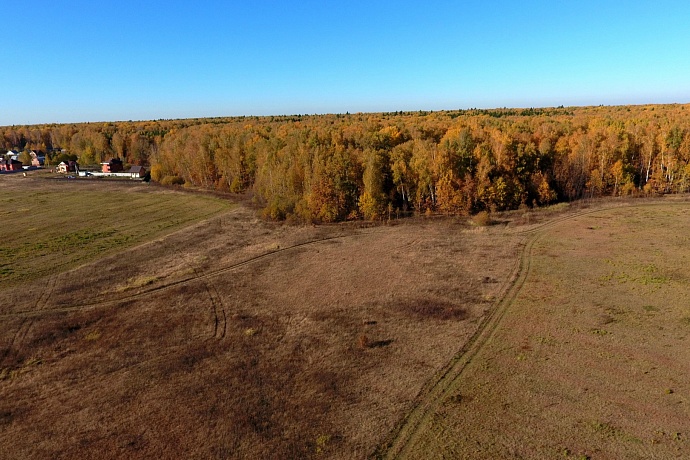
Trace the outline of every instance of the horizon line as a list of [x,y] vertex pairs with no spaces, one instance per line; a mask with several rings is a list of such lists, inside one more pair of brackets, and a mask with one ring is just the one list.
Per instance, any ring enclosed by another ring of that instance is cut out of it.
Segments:
[[66,121],[62,122],[56,121],[36,123],[17,123],[0,125],[0,128],[22,127],[27,126],[64,125],[96,124],[107,123],[131,123],[209,119],[238,118],[298,117],[355,115],[398,114],[411,114],[419,112],[432,113],[447,112],[487,111],[510,110],[578,109],[582,109],[602,107],[633,107],[656,106],[689,105],[690,102],[662,102],[619,104],[561,105],[510,107],[506,106],[498,107],[476,107],[445,109],[427,109],[395,110],[343,112],[287,113],[279,113],[259,115],[255,114],[229,115],[189,116],[185,117],[125,119],[110,119],[79,121]]

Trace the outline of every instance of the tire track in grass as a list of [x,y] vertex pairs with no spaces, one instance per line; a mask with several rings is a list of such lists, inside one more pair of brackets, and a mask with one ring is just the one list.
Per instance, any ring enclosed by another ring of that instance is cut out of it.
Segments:
[[267,259],[294,250],[334,240],[366,236],[376,233],[377,229],[369,231],[351,234],[331,236],[303,242],[269,251],[221,268],[200,274],[196,273],[191,276],[147,289],[133,294],[112,299],[100,300],[50,308],[26,310],[4,314],[0,314],[0,318],[33,317],[78,311],[107,306],[111,306],[139,299],[143,297],[195,281],[205,281],[238,269],[262,260]]
[[[333,240],[366,236],[380,231],[382,227],[368,227],[363,231],[350,234],[332,236],[308,241],[277,249],[251,257],[240,262],[205,273],[200,274],[195,271],[194,275],[144,290],[130,295],[107,300],[99,300],[59,307],[27,310],[4,314],[0,314],[0,318],[28,317],[71,312],[104,306],[110,306],[137,299],[150,294],[166,290],[198,280],[207,280],[269,257],[288,251]],[[563,220],[570,219],[597,211],[598,210],[588,210],[554,219],[526,230],[516,232],[528,234],[539,230],[544,227],[558,223]],[[46,306],[52,292],[52,288],[41,303]],[[151,243],[147,241],[144,245]]]
[[[378,446],[371,457],[378,459],[406,458],[411,452],[415,444],[419,439],[430,419],[445,399],[455,391],[458,382],[467,366],[487,343],[491,341],[504,315],[523,287],[530,273],[532,248],[545,231],[564,222],[592,214],[618,209],[656,206],[655,202],[618,206],[604,206],[560,216],[516,233],[524,236],[523,240],[518,243],[518,247],[522,246],[514,269],[510,277],[501,289],[501,294],[493,309],[484,319],[477,330],[461,349],[422,389],[417,396],[413,407],[395,427],[383,443]],[[681,204],[687,206],[687,203],[664,203],[668,204]]]
[[13,358],[17,357],[19,353],[19,346],[26,336],[33,323],[33,319],[29,318],[23,318],[6,349],[2,351],[2,355],[0,358],[0,365],[4,365],[6,361],[11,362]]
[[57,285],[57,280],[60,275],[56,274],[51,276],[50,276],[47,282],[46,286],[41,295],[37,301],[35,308],[37,310],[44,309],[47,305],[48,301],[52,295],[56,285]]
[[[24,341],[34,323],[34,319],[25,317],[21,322],[7,348],[5,349],[0,358],[0,364],[3,364],[6,360],[16,358],[19,354],[21,345]],[[35,305],[34,310],[39,311],[45,307],[49,298],[52,294],[57,283],[57,279],[59,275],[54,275],[49,277]]]
[[[203,285],[209,299],[213,316],[213,333],[212,338],[221,339],[225,337],[226,329],[227,327],[225,309],[223,305],[222,299],[217,290],[214,284],[209,283],[207,279],[203,279]],[[203,276],[194,268],[195,275],[199,277]],[[219,313],[222,313],[222,325]]]
[[453,392],[457,382],[464,370],[486,343],[490,341],[507,309],[517,296],[525,282],[529,273],[532,247],[545,230],[562,222],[605,210],[610,208],[590,209],[558,217],[524,230],[515,232],[525,237],[517,245],[521,248],[511,275],[501,288],[499,298],[491,312],[485,317],[477,330],[461,349],[421,390],[411,411],[396,425],[388,439],[375,450],[373,457],[385,459],[404,458],[410,451],[421,434],[429,419],[447,396]]
[[[126,302],[135,300],[182,285],[196,281],[203,281],[212,306],[214,321],[213,337],[221,339],[225,336],[227,325],[227,314],[222,304],[221,298],[210,279],[254,263],[289,251],[339,239],[363,237],[380,231],[380,227],[373,227],[357,233],[332,236],[304,242],[276,249],[206,273],[200,273],[195,270],[192,276],[114,299],[96,301],[51,308],[46,308],[60,274],[50,277],[47,285],[33,309],[5,314],[0,314],[0,318],[25,318],[29,321],[23,321],[3,355],[0,363],[6,361],[13,348],[18,352],[18,346],[25,338],[33,323],[33,318],[53,314],[59,314],[117,305]],[[501,289],[497,306],[484,320],[475,334],[452,360],[423,387],[417,398],[419,402],[412,411],[422,410],[423,414],[430,411],[427,401],[429,397],[443,398],[435,387],[453,375],[464,354],[470,355],[470,347],[478,348],[470,356],[474,356],[483,343],[477,343],[485,336],[481,332],[492,324],[493,329],[507,306],[504,302],[508,297],[518,295],[515,289],[528,243],[530,251],[534,239],[544,230],[561,222],[608,209],[608,208],[590,209],[558,217],[525,230],[515,232],[533,238],[524,240],[518,245],[525,245],[511,276]],[[409,427],[405,427],[408,421],[416,427],[420,427],[421,421],[414,421],[419,417],[410,413],[393,431],[402,433],[409,431]]]
[[393,435],[375,451],[373,457],[382,459],[403,458],[408,454],[417,441],[429,419],[435,412],[445,398],[454,391],[458,379],[464,370],[486,343],[490,341],[508,307],[512,303],[524,284],[529,271],[531,249],[539,234],[525,238],[519,244],[522,248],[511,276],[502,289],[503,293],[499,302],[485,318],[475,333],[443,369],[439,372],[423,387],[418,396],[414,407],[399,423],[393,430]]

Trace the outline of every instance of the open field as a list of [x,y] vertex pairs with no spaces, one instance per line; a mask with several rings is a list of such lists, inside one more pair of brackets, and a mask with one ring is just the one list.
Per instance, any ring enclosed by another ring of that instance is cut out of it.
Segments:
[[[2,379],[0,383],[0,446],[14,458],[59,457],[101,458],[104,451],[115,457],[292,458],[325,455],[335,458],[367,457],[409,408],[422,385],[466,342],[506,285],[515,265],[518,237],[505,236],[500,228],[470,228],[462,221],[405,221],[398,225],[371,227],[356,225],[292,227],[260,221],[251,210],[238,206],[181,231],[6,290],[0,295],[2,330]],[[176,221],[175,206],[170,206],[170,219]]]
[[412,433],[387,454],[409,458],[534,458],[651,459],[689,458],[690,452],[690,366],[690,280],[688,276],[690,209],[689,203],[666,201],[598,211],[574,217],[539,232],[528,242],[519,288],[503,306],[502,318],[451,381]]
[[[44,275],[18,279],[0,294],[0,451],[13,458],[151,458],[365,458],[374,454],[420,458],[545,458],[588,455],[593,458],[678,457],[688,449],[683,422],[688,419],[688,281],[685,268],[689,203],[661,200],[653,207],[635,201],[606,209],[539,211],[504,216],[498,225],[475,228],[462,219],[411,219],[380,226],[356,224],[293,227],[262,221],[242,205],[185,218],[183,201],[205,197],[143,188],[136,189],[141,203],[165,202],[166,210],[155,220],[161,229],[184,228],[164,235],[124,218],[119,225],[140,231],[125,250],[101,254],[91,248],[87,261],[61,265],[57,259],[46,259]],[[42,194],[21,193],[24,182],[0,185],[28,198],[23,206],[31,209]],[[92,192],[107,201],[120,188],[94,183]],[[18,225],[24,214],[3,215],[3,224]],[[58,214],[46,214],[39,224],[51,229]],[[53,189],[57,202],[73,189]],[[85,221],[84,225],[102,232],[100,221]]]
[[[202,195],[172,193],[161,189],[152,191],[142,182],[122,182],[70,181],[63,179],[33,179],[14,175],[0,177],[0,221],[2,225],[2,243],[0,247],[0,282],[18,282],[47,275],[126,248],[207,217],[228,208],[228,202]],[[38,176],[39,170],[31,175]]]

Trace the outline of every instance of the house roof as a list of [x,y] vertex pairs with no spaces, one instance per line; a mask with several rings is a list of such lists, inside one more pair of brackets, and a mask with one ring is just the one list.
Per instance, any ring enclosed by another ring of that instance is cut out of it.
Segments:
[[139,173],[146,169],[142,166],[132,166],[128,172],[133,173]]

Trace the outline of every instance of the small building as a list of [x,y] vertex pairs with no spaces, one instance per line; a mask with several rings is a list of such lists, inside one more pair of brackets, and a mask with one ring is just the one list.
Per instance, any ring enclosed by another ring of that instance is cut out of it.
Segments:
[[142,166],[132,166],[128,172],[130,174],[130,178],[134,179],[138,179],[142,178],[146,176],[146,168]]
[[106,162],[101,163],[102,168],[102,172],[107,173],[112,173],[119,172],[123,171],[123,163],[121,159],[117,158],[113,158]]
[[64,161],[57,165],[57,172],[65,174],[69,172],[77,172],[78,174],[79,167],[78,163],[75,161],[70,161],[66,163]]
[[29,152],[29,153],[32,159],[31,164],[31,166],[37,167],[41,167],[44,166],[45,162],[45,155],[42,151],[38,150],[33,150]]
[[14,150],[9,150],[6,155],[12,160],[18,160],[19,152]]
[[23,169],[23,163],[15,159],[8,159],[2,158],[0,161],[0,171],[18,171]]

